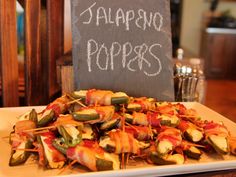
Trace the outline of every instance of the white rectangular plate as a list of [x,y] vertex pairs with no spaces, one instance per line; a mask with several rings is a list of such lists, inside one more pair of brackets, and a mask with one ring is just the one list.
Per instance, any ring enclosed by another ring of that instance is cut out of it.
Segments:
[[[200,161],[193,160],[189,160],[183,165],[148,166],[144,165],[133,166],[129,169],[115,171],[95,172],[91,172],[83,173],[78,170],[70,170],[64,173],[60,176],[73,177],[84,177],[88,176],[101,177],[107,177],[136,176],[134,177],[143,176],[163,176],[167,175],[180,174],[201,172],[221,170],[232,169],[236,169],[236,157],[231,155],[222,157],[218,155],[208,156],[204,154]],[[16,121],[16,117],[22,114],[28,110],[32,110],[32,107],[17,107],[15,108],[1,108],[0,111],[0,177],[11,177],[30,177],[53,176],[57,176],[59,170],[44,170],[38,166],[36,162],[31,162],[24,165],[13,167],[9,167],[8,163],[10,155],[10,146],[8,143],[8,138],[3,138],[8,136],[13,126]],[[226,125],[233,135],[235,136],[236,124],[228,119],[206,107],[198,103],[183,103],[189,108],[195,108],[202,118],[203,119],[217,121],[222,121]],[[38,111],[43,109],[45,107],[33,107]]]

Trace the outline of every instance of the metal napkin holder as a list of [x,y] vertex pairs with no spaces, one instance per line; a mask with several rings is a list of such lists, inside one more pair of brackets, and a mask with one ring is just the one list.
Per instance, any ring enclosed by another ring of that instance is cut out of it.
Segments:
[[[175,97],[175,101],[184,102],[189,102],[196,101],[203,102],[203,97],[200,92],[206,88],[201,88],[203,87],[202,83],[205,80],[202,68],[204,68],[198,64],[198,63],[202,63],[200,59],[191,60],[185,59],[183,60],[174,60],[174,85]],[[197,64],[190,61],[197,61]]]

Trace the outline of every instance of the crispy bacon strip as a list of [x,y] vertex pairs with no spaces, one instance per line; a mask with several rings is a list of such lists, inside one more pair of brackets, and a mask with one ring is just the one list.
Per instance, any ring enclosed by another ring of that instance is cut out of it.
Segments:
[[188,121],[182,120],[181,120],[178,126],[178,129],[182,131],[180,132],[184,132],[189,128],[197,129],[197,130],[201,131],[203,130],[194,124]]
[[160,127],[160,125],[161,119],[159,118],[158,117],[159,114],[155,112],[147,112],[147,120],[150,126],[151,125],[153,127]]
[[110,135],[111,140],[115,142],[116,148],[115,152],[116,154],[127,153],[139,154],[140,150],[138,146],[138,142],[137,141],[132,134],[118,130],[114,131],[109,132],[109,137]]
[[196,119],[200,117],[196,110],[191,108],[189,109],[187,109],[185,110],[183,115],[185,115],[187,117],[191,117],[192,119]]
[[70,159],[75,160],[82,165],[86,166],[87,167],[91,170],[94,171],[98,171],[96,164],[97,157],[104,158],[104,150],[101,148],[99,146],[97,142],[88,140],[86,140],[81,143],[81,144],[76,146],[76,147],[69,148],[67,151],[67,157]]
[[66,96],[62,96],[58,98],[48,105],[43,112],[47,110],[48,110],[52,109],[57,117],[58,116],[60,115],[58,114],[63,114],[67,109],[67,103],[71,100]]
[[111,105],[111,97],[113,94],[113,92],[111,91],[106,90],[102,90],[90,89],[92,90],[88,90],[86,94],[86,104],[89,105],[94,105],[95,103],[101,105]]
[[173,104],[174,108],[175,108],[179,115],[181,115],[186,114],[184,113],[188,110],[187,109],[183,104],[179,103],[175,104]]
[[142,113],[138,112],[134,112],[133,115],[133,124],[141,125],[146,126],[150,125],[154,127],[158,127],[160,126],[160,122],[162,120],[158,118],[158,114],[154,112],[147,112],[147,114]]
[[82,165],[86,166],[87,167],[91,170],[93,171],[97,171],[96,164],[96,154],[92,149],[85,147],[81,146],[77,146],[75,147],[69,148],[67,151],[67,156],[69,159],[76,160]]
[[166,104],[168,105],[159,106],[157,109],[157,110],[160,114],[171,115],[176,115],[177,113],[176,108],[170,103]]
[[141,107],[142,108],[140,112],[145,112],[151,110],[155,110],[155,102],[153,102],[149,101],[146,97],[143,97],[139,98],[135,98],[133,103],[139,104]]
[[55,122],[52,124],[55,125],[57,128],[57,126],[66,125],[70,125],[79,126],[83,127],[83,123],[79,122],[74,120],[71,114],[66,114],[68,115],[59,115],[59,116]]
[[182,141],[181,133],[178,129],[169,127],[162,127],[162,129],[160,133],[158,135],[157,140],[159,141],[166,140],[172,143],[173,146],[176,147],[180,145]]
[[132,134],[134,137],[135,138],[138,140],[142,141],[149,140],[152,138],[152,131],[151,133],[149,127],[143,126],[144,127],[138,126],[126,126],[125,128],[125,132],[128,133]]
[[190,122],[182,120],[181,120],[178,126],[178,129],[182,130],[181,131],[181,132],[185,132],[190,126]]
[[23,137],[28,138],[32,140],[34,139],[34,135],[33,132],[25,132],[25,130],[35,129],[36,127],[36,125],[34,121],[30,120],[24,120],[16,122],[15,127],[15,133],[20,137],[25,138]]
[[99,123],[111,120],[113,117],[115,113],[115,109],[114,106],[98,106],[94,107],[90,107],[82,108],[83,109],[91,109],[91,108],[95,110],[99,115],[99,119],[88,121],[85,122],[88,123],[92,124],[96,123]]
[[115,111],[114,106],[99,106],[95,108],[97,112],[98,112],[100,116],[100,121],[98,122],[102,122],[111,120],[114,115]]
[[229,136],[229,132],[225,126],[218,123],[211,122],[207,122],[206,124],[205,122],[204,128],[203,126],[206,137],[211,136],[209,135],[214,135],[227,137]]

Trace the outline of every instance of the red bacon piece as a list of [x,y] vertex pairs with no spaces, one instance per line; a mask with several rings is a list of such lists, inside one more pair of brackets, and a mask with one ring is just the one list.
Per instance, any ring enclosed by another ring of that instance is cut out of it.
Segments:
[[177,112],[175,108],[172,104],[169,103],[169,104],[161,106],[158,107],[158,112],[162,114],[169,115],[175,115]]
[[154,127],[160,127],[161,118],[160,120],[158,117],[158,113],[152,112],[148,112],[147,115],[147,120],[149,124],[150,125]]
[[80,146],[76,146],[76,147],[69,148],[67,151],[67,154],[66,154],[69,159],[76,160],[82,165],[86,166],[87,167],[91,170],[93,171],[97,171],[96,164],[96,153],[91,149],[87,147]]
[[44,111],[47,110],[48,110],[52,109],[57,117],[60,115],[58,114],[63,114],[67,109],[67,103],[70,101],[68,97],[67,96],[63,96],[58,98],[48,105]]
[[182,130],[181,131],[181,132],[185,132],[190,126],[190,122],[182,120],[181,120],[178,126],[178,129]]
[[170,127],[162,127],[161,134],[160,132],[157,138],[158,141],[166,140],[172,143],[174,147],[179,146],[181,144],[182,140],[181,133],[178,129]]
[[183,104],[179,103],[173,105],[177,111],[178,113],[178,114],[182,115],[185,114],[185,113],[187,109]]
[[81,144],[80,142],[80,146],[86,147],[92,149],[94,149],[92,150],[98,154],[103,154],[104,152],[104,151],[99,145],[97,141],[87,140],[83,140],[83,141]]
[[139,104],[141,107],[142,108],[140,112],[145,112],[150,110],[154,110],[155,108],[155,102],[153,102],[149,101],[146,97],[142,97],[140,98],[136,98],[134,101],[134,103]]
[[143,141],[150,140],[152,136],[152,132],[151,132],[150,128],[143,126],[144,127],[138,126],[126,126],[125,128],[125,132],[128,133],[132,134],[134,137],[135,138],[138,140]]
[[226,137],[229,136],[229,133],[226,127],[225,126],[218,123],[210,122],[208,122],[204,124],[203,128],[206,135],[207,136],[211,135],[224,136]]
[[86,140],[80,143],[81,144],[74,147],[68,148],[66,154],[69,159],[73,160],[77,160],[77,162],[89,168],[90,170],[94,171],[98,171],[96,165],[96,163],[97,157],[104,158],[104,150],[100,147],[96,141]]
[[153,112],[147,112],[147,114],[142,113],[138,112],[134,112],[132,116],[133,116],[134,120],[133,118],[133,124],[136,124],[146,126],[150,125],[154,127],[160,127],[160,123],[161,119],[158,118],[158,114]]

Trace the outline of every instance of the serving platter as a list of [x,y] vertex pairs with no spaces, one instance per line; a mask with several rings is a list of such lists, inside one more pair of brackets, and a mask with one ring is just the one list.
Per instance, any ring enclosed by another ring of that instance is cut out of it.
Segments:
[[[95,172],[85,172],[85,169],[81,168],[74,168],[70,170],[64,172],[59,176],[70,177],[75,177],[80,176],[84,177],[88,176],[103,177],[114,176],[112,177],[125,176],[160,176],[191,173],[211,171],[232,169],[236,169],[236,156],[228,155],[222,156],[215,154],[208,155],[204,153],[200,160],[187,160],[185,164],[181,165],[175,165],[155,166],[149,165],[143,162],[131,163],[131,165],[127,166],[127,169],[115,171]],[[33,160],[29,159],[26,164],[19,166],[13,167],[9,167],[8,163],[10,155],[10,147],[7,137],[12,130],[12,128],[16,121],[18,116],[33,108],[31,107],[16,107],[12,108],[0,108],[0,173],[0,177],[25,177],[58,176],[59,170],[45,170],[39,167],[37,163]],[[232,135],[236,136],[236,123],[235,123],[214,111],[199,103],[195,102],[189,103],[182,103],[188,108],[193,108],[198,112],[202,119],[207,120],[212,120],[216,122],[222,121],[230,131]],[[35,106],[34,108],[38,111],[42,110],[45,106]]]

